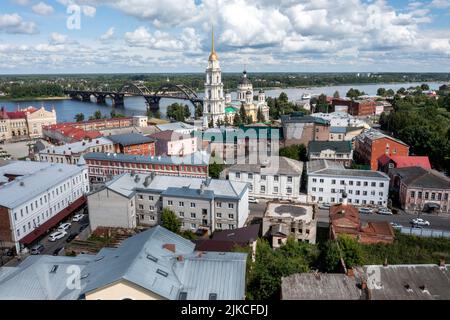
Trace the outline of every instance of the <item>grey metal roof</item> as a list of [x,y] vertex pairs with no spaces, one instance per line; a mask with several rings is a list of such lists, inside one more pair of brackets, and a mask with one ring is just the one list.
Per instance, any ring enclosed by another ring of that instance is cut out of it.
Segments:
[[273,174],[296,175],[301,175],[303,168],[303,162],[284,157],[271,157],[266,164],[259,163],[255,164],[237,164],[233,165],[226,169],[229,172],[247,172],[265,174]]
[[85,160],[117,161],[133,163],[160,164],[167,164],[174,165],[178,164],[199,165],[203,166],[209,164],[210,155],[204,151],[200,151],[192,154],[181,157],[177,156],[160,156],[156,157],[150,156],[140,156],[127,154],[100,153],[87,153],[84,157]]
[[450,189],[450,178],[449,178],[435,170],[427,170],[423,168],[418,166],[408,167],[391,169],[392,174],[400,176],[402,178],[402,182],[406,184],[409,187],[429,188],[440,189]]
[[322,159],[318,160],[314,160],[307,163],[307,169],[308,175],[329,176],[341,177],[370,178],[389,180],[389,176],[383,172],[377,171],[368,170],[346,169],[344,167],[341,163],[336,162]]
[[446,265],[442,267],[432,264],[417,264],[415,265],[392,265],[384,266],[378,265],[364,266],[362,270],[369,276],[374,273],[375,277],[369,277],[367,283],[371,293],[371,299],[378,300],[438,300],[450,300],[450,265]]
[[193,126],[185,123],[183,122],[173,122],[175,123],[160,124],[155,126],[160,130],[162,131],[171,130],[175,131],[178,130],[193,130],[197,128]]
[[201,198],[210,200],[214,198],[214,192],[210,190],[193,189],[187,186],[185,187],[178,188],[174,187],[170,187],[161,193],[161,195],[168,196],[178,197],[197,198]]
[[345,274],[299,273],[287,277],[283,277],[281,287],[283,300],[358,300],[363,299],[364,296],[362,292],[357,286],[357,282],[355,277],[349,277]]
[[171,188],[172,194],[182,195],[182,190],[175,191],[175,189],[194,190],[200,190],[202,184],[206,183],[205,191],[212,192],[215,198],[240,199],[243,193],[247,190],[248,186],[246,183],[231,181],[227,180],[211,179],[206,180],[198,178],[158,175],[144,174],[137,174],[133,175],[129,174],[122,174],[115,177],[104,185],[108,188],[127,197],[132,196],[136,192],[157,192],[161,193]]
[[[243,299],[244,295],[246,259],[246,254],[234,253],[221,253],[199,254],[194,252],[195,244],[159,226],[156,226],[124,241],[119,248],[100,251],[97,256],[99,260],[89,265],[84,271],[92,275],[92,279],[81,292],[86,293],[104,287],[121,280],[129,281],[164,298],[173,300],[178,299],[180,292],[187,292],[188,299],[208,299],[209,293],[218,293],[218,299]],[[175,253],[164,248],[163,244],[175,244]],[[182,261],[177,260],[178,256],[183,256]],[[160,269],[163,274],[156,272]],[[149,259],[149,254],[153,259]]]
[[[0,175],[9,174],[13,172],[20,175],[20,172],[25,172],[25,175],[18,177],[14,180],[1,186],[0,187],[0,205],[9,208],[14,208],[31,199],[43,193],[47,190],[75,175],[82,173],[84,167],[80,166],[64,164],[32,162],[36,165],[36,168],[30,169],[30,163],[26,161],[18,161],[11,164],[11,170],[8,169],[9,165],[0,167]],[[23,170],[20,169],[23,164]]]
[[106,138],[110,140],[114,143],[122,145],[123,146],[127,146],[140,144],[149,143],[154,141],[156,140],[152,138],[138,133],[128,133],[126,134],[111,135]]
[[[26,258],[18,267],[6,267],[0,268],[0,300],[69,300],[78,299],[81,288],[69,289],[67,285],[68,280],[73,276],[73,272],[67,272],[78,267],[82,275],[87,264],[93,260],[96,256],[88,255],[80,255],[76,257],[37,255]],[[53,273],[49,272],[56,266],[58,266],[57,270]]]
[[90,141],[86,140],[72,143],[65,144],[60,146],[49,146],[39,152],[42,154],[65,154],[80,153],[86,150],[91,147],[107,145],[111,145],[113,143],[105,137],[100,137]]
[[337,153],[350,153],[352,150],[352,146],[350,141],[311,141],[308,145],[308,152],[314,152],[312,153],[320,152],[324,150],[333,150]]

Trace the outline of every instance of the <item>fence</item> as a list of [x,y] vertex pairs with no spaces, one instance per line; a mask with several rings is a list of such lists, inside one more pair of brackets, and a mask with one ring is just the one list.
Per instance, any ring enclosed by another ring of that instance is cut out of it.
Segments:
[[441,237],[450,238],[450,231],[441,230],[429,229],[419,228],[407,227],[403,227],[399,229],[401,233],[411,235],[426,237]]

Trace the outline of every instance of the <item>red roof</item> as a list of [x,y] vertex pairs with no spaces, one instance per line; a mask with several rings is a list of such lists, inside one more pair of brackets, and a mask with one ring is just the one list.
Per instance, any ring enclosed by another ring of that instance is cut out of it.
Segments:
[[391,156],[390,159],[396,163],[396,168],[410,167],[417,166],[421,167],[425,169],[431,169],[431,167],[428,156]]
[[25,119],[26,117],[26,112],[22,111],[16,111],[12,112],[7,112],[8,117],[11,119]]

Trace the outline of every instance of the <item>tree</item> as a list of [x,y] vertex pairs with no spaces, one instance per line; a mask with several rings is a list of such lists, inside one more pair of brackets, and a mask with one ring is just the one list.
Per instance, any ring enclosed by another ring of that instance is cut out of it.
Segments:
[[209,122],[208,121],[208,126],[209,128],[213,128],[214,126],[214,122],[212,116]]
[[350,97],[348,98],[354,99],[360,96],[365,94],[365,93],[360,91],[357,89],[350,88],[346,95],[346,97]]
[[343,234],[338,236],[338,242],[340,250],[341,250],[344,261],[347,268],[352,268],[352,267],[361,265],[363,261],[362,255],[363,253],[361,246],[356,239],[348,235]]
[[217,163],[215,160],[213,163],[209,164],[209,175],[210,177],[215,179],[219,179],[220,175],[220,174],[223,170],[224,166],[222,163]]
[[322,245],[321,250],[321,260],[323,264],[322,268],[327,272],[335,272],[339,271],[339,268],[338,268],[340,261],[341,256],[340,251],[338,245],[336,241],[329,240]]
[[179,219],[173,211],[167,208],[164,208],[162,212],[161,219],[161,225],[165,228],[175,233],[180,233],[181,223]]
[[154,117],[158,119],[162,118],[161,117],[161,112],[158,110],[157,109],[154,113]]
[[186,118],[190,116],[190,114],[189,107],[178,103],[173,103],[167,107],[167,117],[170,119],[183,122]]
[[377,93],[378,96],[384,96],[382,97],[386,96],[386,89],[384,88],[378,88]]
[[97,110],[97,112],[96,110],[92,116],[91,115],[89,119],[92,120],[97,120],[102,119],[102,115],[100,110]]
[[198,119],[202,117],[203,115],[203,108],[201,104],[197,104],[195,107],[195,118]]
[[233,126],[238,127],[241,125],[242,125],[242,121],[239,113],[235,113],[233,120]]
[[322,94],[317,98],[315,110],[317,112],[323,112],[328,113],[329,108],[329,104],[327,100],[327,96],[324,94]]
[[389,89],[386,91],[386,95],[389,97],[391,97],[395,95],[395,93],[393,89]]
[[279,153],[279,155],[285,157],[300,161],[306,162],[308,160],[307,157],[307,150],[304,144],[299,144],[301,145],[293,145],[286,147],[280,148]]
[[188,105],[185,105],[184,108],[184,118],[189,118],[191,115],[190,109]]
[[79,113],[75,115],[75,120],[76,122],[80,122],[84,121],[85,117],[86,116],[82,113]]
[[340,98],[340,95],[338,91],[335,91],[333,95],[333,98]]
[[265,122],[265,118],[263,113],[260,106],[259,108],[258,106],[257,115],[257,121],[259,122],[263,122],[261,123]]
[[227,114],[226,114],[224,118],[224,123],[225,127],[229,126],[230,124],[229,118]]
[[246,122],[247,118],[246,110],[245,109],[244,104],[241,104],[239,112],[240,118],[243,121],[241,122]]
[[403,87],[401,87],[401,88],[397,90],[397,93],[401,95],[404,95],[406,93],[406,89]]
[[424,83],[424,85],[423,83],[420,87],[422,91],[425,91],[430,90],[429,85]]

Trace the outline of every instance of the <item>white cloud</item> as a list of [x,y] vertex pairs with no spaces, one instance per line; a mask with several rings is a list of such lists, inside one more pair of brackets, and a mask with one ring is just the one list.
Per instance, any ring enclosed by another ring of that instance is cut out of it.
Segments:
[[5,31],[6,33],[19,34],[34,34],[38,32],[37,25],[33,22],[25,22],[21,16],[16,13],[11,14],[6,14],[0,15],[0,32]]
[[54,32],[51,34],[50,43],[56,45],[61,44],[65,44],[69,42],[68,36],[66,35],[60,34],[56,32]]
[[50,5],[47,4],[43,2],[39,2],[39,3],[33,6],[32,7],[32,11],[36,13],[36,14],[43,15],[43,16],[50,15],[53,13],[54,13],[54,8]]
[[92,6],[84,5],[83,7],[82,5],[82,10],[83,14],[89,17],[95,17],[96,12],[96,8]]
[[115,29],[114,27],[110,27],[100,38],[101,41],[107,41],[111,40],[114,36]]
[[434,0],[431,2],[431,6],[437,8],[449,8],[450,6],[450,0]]

